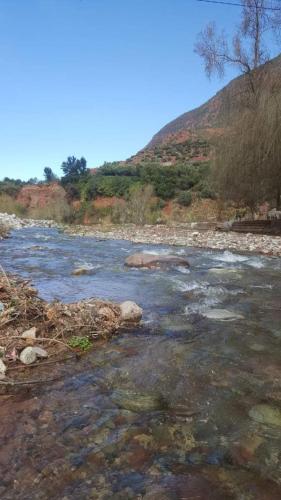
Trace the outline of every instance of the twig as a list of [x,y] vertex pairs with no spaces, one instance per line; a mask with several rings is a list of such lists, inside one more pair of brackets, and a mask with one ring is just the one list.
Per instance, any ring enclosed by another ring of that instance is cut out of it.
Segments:
[[[54,342],[59,343],[63,345],[72,351],[74,351],[74,349],[72,348],[66,343],[60,340],[51,338],[39,337],[35,339],[33,339],[42,342]],[[4,340],[9,341],[10,339],[25,340],[20,336],[2,336],[4,337],[0,337],[0,340]]]
[[6,280],[9,287],[10,288],[11,288],[11,284],[7,275],[2,265],[0,263],[0,270],[4,276]]
[[0,385],[9,385],[14,386],[23,385],[27,385],[41,383],[52,382],[58,380],[63,377],[55,377],[57,378],[49,379],[43,379],[31,380],[23,381],[5,380],[0,380]]
[[13,366],[8,366],[8,371],[23,369],[27,368],[31,368],[35,367],[48,365],[62,362],[63,361],[67,361],[73,359],[79,359],[79,355],[78,357],[76,353],[75,355],[73,355],[60,359],[45,361],[41,361],[38,363],[34,363],[30,365],[24,365],[24,364]]

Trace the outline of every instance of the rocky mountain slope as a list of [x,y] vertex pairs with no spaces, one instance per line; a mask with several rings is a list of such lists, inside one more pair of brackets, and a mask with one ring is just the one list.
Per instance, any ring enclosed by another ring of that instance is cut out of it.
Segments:
[[[213,97],[201,106],[185,113],[175,119],[166,125],[158,132],[153,137],[147,146],[133,157],[129,160],[136,163],[148,159],[164,157],[165,161],[169,161],[174,162],[173,155],[169,160],[169,155],[165,154],[165,151],[172,149],[172,154],[178,152],[180,156],[183,149],[187,154],[187,159],[199,159],[206,156],[208,149],[207,145],[211,138],[218,134],[222,134],[225,126],[229,123],[242,93],[248,83],[247,77],[245,74],[234,79]],[[280,76],[281,83],[281,54],[258,69],[260,74],[265,71]]]

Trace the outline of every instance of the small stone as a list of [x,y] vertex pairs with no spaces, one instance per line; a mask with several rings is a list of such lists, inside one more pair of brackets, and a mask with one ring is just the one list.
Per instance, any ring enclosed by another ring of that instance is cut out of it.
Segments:
[[44,349],[38,346],[33,346],[32,348],[34,352],[35,352],[37,357],[42,358],[47,358],[48,356],[48,352]]
[[125,301],[120,305],[121,313],[121,320],[125,321],[134,322],[138,321],[141,319],[143,311],[135,302],[131,301]]
[[37,355],[33,347],[29,346],[24,349],[23,350],[20,354],[20,361],[24,364],[28,365],[33,363],[36,361],[37,357]]
[[7,367],[4,362],[0,359],[0,374],[5,374],[5,373],[7,369]]
[[0,312],[1,314],[4,310],[4,305],[1,301],[0,303]]
[[29,339],[33,340],[36,339],[36,331],[37,331],[36,327],[33,327],[29,329],[22,333],[21,337],[25,339]]

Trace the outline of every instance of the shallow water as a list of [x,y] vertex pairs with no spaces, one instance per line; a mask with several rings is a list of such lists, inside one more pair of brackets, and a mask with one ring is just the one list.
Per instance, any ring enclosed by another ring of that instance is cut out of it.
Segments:
[[[0,464],[1,470],[0,494],[3,499],[87,498],[116,499],[274,499],[281,498],[281,410],[281,292],[281,259],[189,248],[146,245],[120,241],[100,241],[90,238],[71,237],[50,229],[35,229],[16,230],[11,238],[0,243],[0,263],[7,270],[31,278],[43,298],[50,300],[55,298],[69,302],[92,296],[120,301],[132,299],[145,309],[141,328],[121,333],[108,343],[98,345],[79,362],[69,362],[52,370],[61,379],[3,400],[1,407]],[[190,262],[190,270],[180,269],[149,271],[124,268],[124,262],[127,255],[140,251],[170,253],[186,256]],[[72,270],[85,264],[90,270],[88,275],[72,276]]]

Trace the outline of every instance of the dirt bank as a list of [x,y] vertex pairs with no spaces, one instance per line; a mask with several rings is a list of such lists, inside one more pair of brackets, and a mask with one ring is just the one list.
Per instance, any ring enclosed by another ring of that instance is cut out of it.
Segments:
[[274,256],[281,256],[281,237],[277,236],[246,234],[231,232],[223,232],[212,230],[198,230],[195,224],[182,224],[175,226],[158,225],[150,226],[147,225],[140,227],[133,225],[114,226],[104,227],[98,225],[94,226],[71,226],[66,229],[67,234],[90,236],[102,239],[122,239],[132,241],[136,243],[159,244],[163,244],[198,247],[222,250],[232,250],[242,252],[250,252]]

